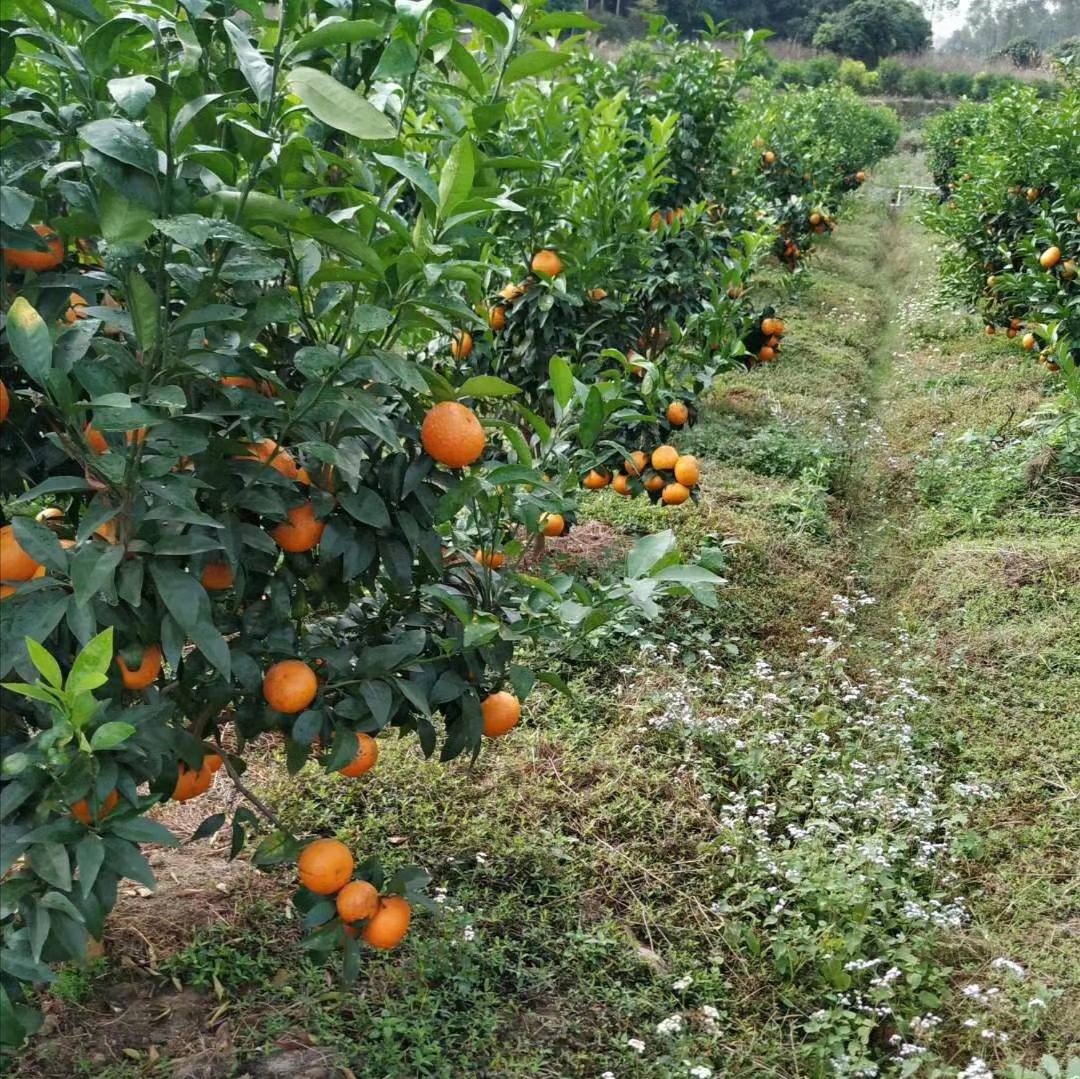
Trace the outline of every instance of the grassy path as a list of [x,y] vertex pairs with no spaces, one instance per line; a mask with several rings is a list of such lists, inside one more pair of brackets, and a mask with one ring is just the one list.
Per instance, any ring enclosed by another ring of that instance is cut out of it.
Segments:
[[[284,888],[272,878],[238,880],[193,937],[170,945],[150,932],[149,951],[97,981],[71,979],[51,1037],[21,1075],[128,1079],[148,1075],[481,1079],[792,1079],[815,1076],[1037,1076],[1045,1052],[1064,1061],[1080,1027],[1080,793],[1079,522],[1023,423],[1044,401],[1044,378],[1008,342],[988,340],[974,321],[938,306],[932,242],[910,213],[890,214],[887,187],[921,177],[917,158],[887,161],[803,277],[775,282],[790,330],[780,364],[723,380],[682,446],[705,461],[704,502],[672,512],[603,492],[589,504],[591,548],[605,562],[635,535],[673,526],[683,549],[723,555],[728,582],[717,609],[680,607],[632,638],[618,635],[553,657],[576,698],[537,698],[522,729],[484,753],[474,769],[425,763],[411,741],[386,741],[378,768],[360,784],[308,770],[289,781],[272,750],[258,771],[261,791],[299,832],[335,833],[356,848],[423,865],[432,874],[440,916],[421,915],[400,952],[371,957],[355,989],[344,990],[304,956]],[[109,1003],[151,997],[147,1014],[168,1007],[179,1021],[121,1024]],[[186,849],[168,871],[184,882],[211,857],[203,843]],[[144,898],[131,923],[148,930]]]

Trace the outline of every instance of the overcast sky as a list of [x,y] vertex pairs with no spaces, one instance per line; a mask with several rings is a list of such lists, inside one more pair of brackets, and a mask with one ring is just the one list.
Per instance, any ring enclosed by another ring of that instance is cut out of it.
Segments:
[[963,24],[971,0],[962,0],[955,12],[947,12],[935,18],[934,23],[934,39],[935,45],[940,45],[955,31]]

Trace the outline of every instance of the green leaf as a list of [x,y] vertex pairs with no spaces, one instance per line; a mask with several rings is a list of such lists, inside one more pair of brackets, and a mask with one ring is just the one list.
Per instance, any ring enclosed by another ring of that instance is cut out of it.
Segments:
[[302,67],[293,70],[289,76],[289,86],[308,109],[324,124],[364,140],[387,140],[395,138],[395,130],[390,120],[364,97],[345,86],[329,75],[315,69]]
[[120,108],[129,118],[134,119],[143,113],[156,92],[154,85],[143,74],[110,79],[106,85],[110,95]]
[[98,221],[103,239],[110,244],[143,244],[153,232],[153,214],[151,210],[126,198],[123,194],[108,186],[103,186],[98,199],[99,213]]
[[257,49],[252,45],[246,32],[229,19],[222,24],[233,46],[241,71],[252,90],[259,104],[267,104],[273,89],[274,74],[271,66]]
[[111,589],[116,569],[125,556],[124,548],[118,544],[111,544],[104,546],[95,543],[82,545],[71,561],[71,578],[76,601],[84,606],[99,592],[107,588]]
[[171,136],[174,144],[186,126],[206,107],[224,96],[220,93],[207,93],[199,96],[184,104],[174,118],[171,130]]
[[206,657],[227,678],[231,677],[231,659],[227,643],[213,624],[208,594],[197,578],[177,567],[156,559],[150,562],[150,574],[165,605],[175,621]]
[[41,674],[45,681],[55,688],[61,688],[63,684],[63,676],[59,665],[53,656],[39,643],[30,638],[25,638],[26,647],[32,663]]
[[0,971],[18,980],[29,983],[38,982],[50,983],[56,981],[56,974],[45,964],[39,963],[9,947],[3,947],[0,951]]
[[80,889],[84,897],[89,895],[105,857],[105,848],[102,840],[97,834],[90,832],[79,841],[75,848],[75,853],[79,879]]
[[420,164],[401,157],[382,154],[374,154],[375,159],[407,179],[427,202],[427,209],[429,213],[435,213],[440,199],[434,178]]
[[19,228],[27,222],[34,205],[33,197],[14,187],[5,185],[0,187],[0,223],[13,228]]
[[92,752],[100,752],[115,748],[130,738],[137,729],[129,723],[118,721],[110,721],[97,728],[91,738],[90,745]]
[[48,937],[51,924],[51,920],[48,910],[43,909],[40,903],[30,904],[26,912],[26,922],[31,950],[31,955],[35,961],[40,961],[42,949]]
[[574,396],[574,382],[573,371],[569,363],[563,358],[559,356],[553,356],[549,362],[549,379],[557,402],[561,408],[565,409]]
[[137,843],[148,843],[171,847],[178,846],[180,841],[169,829],[159,822],[143,817],[128,817],[109,822],[108,827],[109,833]]
[[10,348],[30,378],[44,387],[52,366],[52,340],[45,322],[30,303],[21,294],[12,303],[7,313],[6,330]]
[[572,29],[595,32],[601,29],[602,25],[582,13],[566,11],[546,13],[530,25],[530,32],[537,35],[546,33],[553,30]]
[[641,537],[635,544],[626,561],[626,576],[630,578],[638,578],[648,575],[649,571],[667,554],[676,547],[676,539],[673,531],[669,529],[662,532]]
[[106,854],[106,864],[119,876],[128,878],[142,884],[151,889],[156,889],[156,880],[148,862],[135,845],[129,841],[110,834],[103,838]]
[[551,686],[568,698],[573,698],[573,693],[565,681],[559,676],[552,672],[537,672],[536,677],[537,680]]
[[91,690],[103,684],[107,679],[107,673],[113,660],[113,627],[108,627],[89,641],[76,658],[69,673],[65,687],[69,693],[76,694]]
[[439,218],[444,221],[457,206],[471,194],[475,172],[475,162],[471,137],[466,133],[454,146],[440,176],[438,192],[439,196]]
[[121,162],[138,170],[156,177],[159,171],[157,149],[145,129],[129,121],[116,118],[108,118],[89,122],[78,129],[81,139],[104,156]]
[[339,495],[340,504],[355,520],[374,528],[389,528],[391,524],[389,513],[383,500],[376,492],[367,488],[361,487],[354,492],[343,490]]
[[665,567],[650,575],[657,581],[687,584],[703,584],[720,585],[724,583],[723,579],[701,566],[677,564]]
[[290,55],[307,53],[334,45],[349,44],[361,41],[374,40],[384,36],[386,32],[379,23],[369,20],[346,20],[340,17],[331,17],[326,19],[313,30],[301,36],[291,47]]
[[595,444],[603,429],[606,416],[606,411],[602,395],[597,386],[591,386],[588,392],[579,426],[579,439],[582,446],[587,448]]
[[457,391],[459,397],[468,397],[485,398],[510,396],[521,392],[520,388],[496,376],[488,375],[479,375],[468,379]]
[[144,276],[134,273],[128,276],[127,285],[128,304],[139,346],[145,352],[151,350],[159,341],[161,305],[154,290]]
[[37,876],[65,892],[70,891],[72,882],[70,861],[67,849],[62,844],[54,842],[44,842],[31,845],[27,857],[27,862]]
[[217,813],[203,820],[188,841],[190,843],[208,837],[217,833],[225,823],[226,817],[225,813]]
[[506,24],[495,15],[484,8],[465,3],[458,3],[456,7],[465,20],[469,21],[479,30],[494,40],[498,45],[505,46],[509,43],[509,29]]
[[295,860],[301,846],[294,837],[287,832],[277,831],[264,839],[252,854],[252,862],[257,866],[271,866]]
[[548,50],[535,50],[518,55],[513,59],[507,67],[503,85],[508,86],[521,79],[541,74],[564,64],[570,59],[569,54]]

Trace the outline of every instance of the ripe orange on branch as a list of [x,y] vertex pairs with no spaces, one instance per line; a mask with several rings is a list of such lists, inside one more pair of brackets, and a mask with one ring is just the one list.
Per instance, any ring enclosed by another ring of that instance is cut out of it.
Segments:
[[45,240],[48,246],[48,251],[19,250],[7,248],[3,249],[3,260],[10,268],[40,272],[51,270],[62,263],[64,256],[64,249],[62,241],[57,233],[47,225],[39,224],[33,226],[35,232]]
[[304,661],[292,659],[279,662],[270,667],[263,679],[263,695],[270,707],[279,712],[290,714],[298,713],[307,708],[314,699],[318,691],[318,682],[314,672]]
[[671,471],[675,466],[679,457],[678,451],[672,445],[662,445],[654,450],[651,459],[652,467],[658,471]]
[[207,564],[202,571],[201,580],[203,587],[209,591],[218,591],[232,588],[234,577],[231,565],[224,561],[215,561]]
[[203,794],[208,790],[212,783],[215,770],[205,760],[199,769],[191,769],[181,762],[178,772],[178,777],[171,796],[174,801],[185,802]]
[[486,437],[482,426],[474,411],[457,402],[446,401],[436,404],[426,415],[421,426],[421,441],[426,452],[437,461],[452,468],[463,468],[481,458],[486,446]]
[[348,923],[370,919],[378,912],[380,904],[379,891],[368,881],[350,881],[340,891],[336,900],[337,912],[342,921]]
[[355,868],[355,861],[349,848],[339,840],[326,838],[313,841],[300,853],[297,863],[300,883],[315,894],[329,895],[339,892],[349,881]]
[[518,724],[521,714],[521,703],[513,694],[506,691],[500,691],[485,698],[481,706],[483,718],[483,733],[489,737],[501,737]]
[[1041,253],[1039,260],[1041,266],[1045,269],[1051,269],[1057,265],[1061,259],[1061,251],[1059,247],[1055,246],[1051,246]]
[[10,409],[10,398],[5,384],[0,380],[0,423],[7,419]]
[[566,524],[565,519],[561,514],[555,513],[543,515],[540,522],[542,534],[547,537],[555,537],[562,536],[566,530]]
[[680,401],[675,401],[670,404],[666,413],[668,421],[674,426],[683,426],[689,418],[689,410],[686,404]]
[[372,947],[387,950],[392,949],[398,945],[407,933],[411,919],[411,908],[404,898],[394,895],[389,895],[381,898],[378,910],[363,929],[361,935],[363,940]]
[[552,278],[559,276],[563,269],[562,261],[554,250],[549,248],[538,251],[533,257],[530,268],[535,272],[544,274]]
[[599,490],[607,486],[610,482],[611,477],[609,473],[605,471],[599,471],[594,469],[589,471],[582,481],[582,485],[589,490]]
[[71,804],[71,815],[77,820],[87,826],[103,819],[110,814],[119,801],[119,792],[114,788],[99,805],[96,819],[92,816],[88,800],[84,798]]
[[686,502],[690,497],[690,491],[686,486],[678,482],[674,482],[666,485],[663,489],[661,497],[663,502],[668,505],[680,505]]
[[696,458],[692,455],[684,455],[677,460],[674,469],[676,481],[686,487],[693,487],[700,481],[700,467]]
[[466,331],[460,331],[454,334],[451,344],[451,353],[454,359],[465,359],[471,354],[473,347],[473,339],[471,334]]
[[154,683],[160,673],[162,665],[162,650],[157,644],[143,645],[141,662],[133,669],[129,669],[120,653],[116,657],[117,664],[120,669],[123,684],[128,690],[141,691]]
[[371,735],[361,732],[356,735],[358,742],[357,753],[349,764],[338,770],[341,775],[352,778],[361,776],[373,767],[377,761],[379,754],[379,747],[377,742]]
[[281,523],[272,530],[271,535],[280,548],[291,553],[298,553],[311,550],[318,544],[326,527],[324,522],[317,520],[313,503],[307,502],[288,510],[287,521]]
[[0,527],[0,580],[21,582],[31,579],[41,567],[18,543],[11,525]]

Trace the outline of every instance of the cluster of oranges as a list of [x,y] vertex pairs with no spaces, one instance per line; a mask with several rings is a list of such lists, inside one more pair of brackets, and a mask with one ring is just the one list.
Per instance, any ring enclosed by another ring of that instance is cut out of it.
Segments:
[[769,316],[763,319],[758,326],[763,343],[758,347],[757,358],[760,362],[773,362],[778,358],[781,347],[781,341],[786,331],[786,326],[782,319]]
[[[489,326],[496,334],[505,328],[507,313],[514,303],[525,295],[532,286],[534,278],[526,278],[521,284],[507,284],[498,294],[498,298],[488,308],[486,313]],[[554,279],[564,271],[562,261],[555,249],[545,248],[534,253],[530,265],[532,272]],[[454,359],[466,359],[473,349],[473,337],[468,331],[458,331],[451,342],[451,353]],[[590,299],[594,299],[593,292],[603,293],[597,300],[607,297],[603,290],[594,290],[588,294]]]
[[405,937],[411,921],[411,907],[405,898],[394,894],[383,895],[368,881],[352,879],[356,866],[352,852],[340,840],[325,838],[309,843],[298,856],[297,865],[300,885],[319,896],[335,896],[335,906],[345,934],[351,937],[359,936],[371,947],[386,950],[395,948]]
[[600,490],[610,485],[615,492],[624,497],[632,497],[644,488],[652,500],[673,506],[687,502],[700,481],[700,466],[695,456],[679,454],[675,447],[666,444],[658,447],[649,454],[642,450],[636,451],[622,463],[621,470],[613,475],[606,470],[592,469],[583,479],[583,486],[591,490]]

